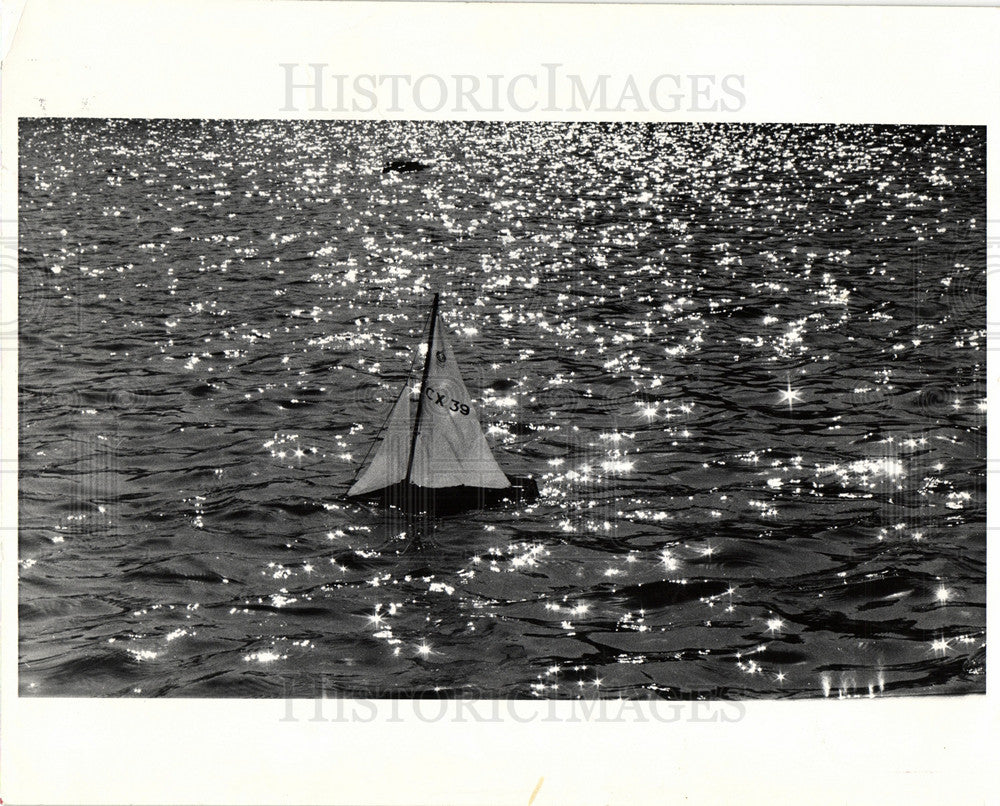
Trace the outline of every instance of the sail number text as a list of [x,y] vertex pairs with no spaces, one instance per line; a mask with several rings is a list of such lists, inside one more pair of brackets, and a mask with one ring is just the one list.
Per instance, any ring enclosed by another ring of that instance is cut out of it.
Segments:
[[470,415],[470,406],[464,403],[450,398],[444,393],[429,387],[425,390],[425,394],[428,400],[448,411],[459,413],[464,416]]

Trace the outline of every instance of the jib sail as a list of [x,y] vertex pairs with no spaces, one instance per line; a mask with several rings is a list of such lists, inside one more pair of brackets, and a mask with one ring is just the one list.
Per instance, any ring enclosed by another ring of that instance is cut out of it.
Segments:
[[397,400],[391,413],[382,438],[368,467],[348,491],[349,496],[360,495],[390,486],[405,479],[408,465],[413,423],[411,417],[411,391],[408,385]]

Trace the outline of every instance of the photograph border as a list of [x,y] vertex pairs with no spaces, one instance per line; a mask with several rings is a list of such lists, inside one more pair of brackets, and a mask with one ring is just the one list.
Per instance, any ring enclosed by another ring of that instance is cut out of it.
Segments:
[[[2,206],[7,240],[17,203],[17,119],[22,116],[288,118],[305,117],[495,119],[984,124],[988,127],[988,243],[991,262],[1000,248],[1000,53],[1000,14],[996,8],[346,3],[234,0],[133,3],[128,0],[28,1],[2,68]],[[0,797],[7,803],[488,803],[723,802],[985,802],[992,788],[991,741],[999,716],[995,695],[739,703],[740,712],[686,702],[667,720],[639,702],[623,721],[584,717],[573,702],[522,703],[498,722],[475,718],[454,701],[431,720],[415,700],[341,705],[359,709],[356,718],[332,719],[334,702],[323,703],[323,718],[287,718],[287,702],[276,700],[124,700],[18,697],[17,684],[17,344],[6,331],[0,343],[3,519],[0,669]],[[543,76],[549,63],[586,78],[635,76],[640,88],[659,76],[743,76],[744,104],[737,109],[574,109],[565,84],[525,112],[526,102],[498,103],[499,110],[429,111],[384,101],[369,111],[284,110],[284,64],[321,64],[346,75]],[[17,322],[17,270],[0,270],[0,322]],[[996,276],[988,275],[988,323],[998,323]],[[995,462],[995,410],[988,411],[988,468]],[[1000,390],[991,348],[987,353],[988,398]],[[996,574],[988,575],[988,616],[995,600]],[[998,527],[987,509],[987,534]]]

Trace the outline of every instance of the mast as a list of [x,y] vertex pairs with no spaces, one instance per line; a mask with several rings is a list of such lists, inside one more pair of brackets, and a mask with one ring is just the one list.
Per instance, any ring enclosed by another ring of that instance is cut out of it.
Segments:
[[432,307],[426,357],[421,380],[414,428],[412,436],[405,480],[406,485],[410,484],[416,442],[421,421],[424,402],[424,391],[430,367],[434,335],[438,310],[439,294],[435,293]]

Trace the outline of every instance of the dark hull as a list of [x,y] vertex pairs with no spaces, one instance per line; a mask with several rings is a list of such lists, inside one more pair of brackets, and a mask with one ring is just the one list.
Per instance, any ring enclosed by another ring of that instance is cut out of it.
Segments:
[[539,493],[537,483],[531,477],[507,476],[513,486],[503,489],[495,489],[463,486],[432,489],[401,483],[355,497],[350,500],[364,501],[410,513],[423,513],[431,515],[444,515],[508,505],[528,504],[537,499]]

